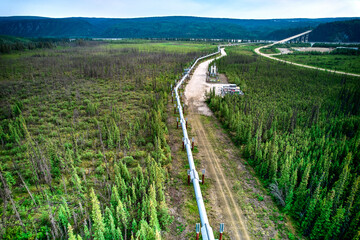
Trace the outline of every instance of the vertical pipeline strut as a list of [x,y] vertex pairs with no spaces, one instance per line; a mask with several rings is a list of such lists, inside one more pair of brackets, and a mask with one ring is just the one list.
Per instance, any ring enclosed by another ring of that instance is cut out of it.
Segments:
[[200,181],[198,173],[195,168],[193,157],[191,150],[191,144],[188,135],[186,127],[186,122],[183,115],[183,111],[181,106],[180,97],[178,91],[178,89],[185,80],[189,76],[190,72],[194,69],[196,65],[200,60],[219,54],[221,50],[219,45],[218,47],[218,51],[208,55],[198,58],[188,71],[182,78],[175,88],[176,99],[180,117],[180,121],[183,133],[184,138],[184,142],[190,168],[190,177],[193,184],[196,199],[201,223],[201,231],[203,240],[215,240],[213,231],[209,223],[201,191],[199,183]]

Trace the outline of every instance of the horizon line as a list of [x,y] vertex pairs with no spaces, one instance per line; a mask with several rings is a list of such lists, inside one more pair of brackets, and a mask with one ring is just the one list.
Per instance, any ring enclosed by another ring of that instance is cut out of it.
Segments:
[[98,17],[82,16],[75,16],[53,17],[43,16],[31,15],[13,15],[9,16],[0,16],[0,18],[22,17],[34,17],[43,18],[56,19],[77,18],[84,18],[115,19],[132,19],[151,18],[155,18],[176,17],[186,17],[201,18],[222,19],[244,20],[278,20],[299,19],[334,19],[338,18],[355,19],[360,18],[360,16],[358,17],[332,17],[310,18],[308,17],[286,18],[241,18],[219,17],[212,17],[202,16],[180,15],[170,15],[148,16],[126,17],[102,17],[96,16]]

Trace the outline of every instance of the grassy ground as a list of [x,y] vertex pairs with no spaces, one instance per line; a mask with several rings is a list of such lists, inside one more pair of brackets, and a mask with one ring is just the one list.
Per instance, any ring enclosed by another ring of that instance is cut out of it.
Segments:
[[103,46],[108,49],[127,48],[135,48],[142,51],[157,51],[178,52],[185,53],[194,51],[213,52],[217,50],[217,44],[213,43],[208,43],[186,42],[180,42],[182,41],[172,42],[167,41],[161,42],[152,42],[146,41],[143,43],[143,41],[139,40],[142,44],[137,44],[137,41],[133,42],[134,41],[118,41],[120,42],[113,41],[108,44]]
[[329,69],[353,73],[360,73],[360,56],[338,55],[330,55],[326,54],[322,55],[300,54],[289,54],[285,55],[280,55],[275,57],[297,63]]
[[267,54],[273,54],[280,53],[280,52],[277,48],[273,47],[268,47],[270,48],[263,48],[259,51],[262,53]]

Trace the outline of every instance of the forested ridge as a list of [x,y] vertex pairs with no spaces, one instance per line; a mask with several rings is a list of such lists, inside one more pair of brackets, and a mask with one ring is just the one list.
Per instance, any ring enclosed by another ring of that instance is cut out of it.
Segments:
[[360,42],[360,30],[359,32],[360,24],[360,19],[352,19],[354,20],[342,21],[338,21],[320,24],[317,28],[314,29],[309,36],[309,41],[332,42]]
[[172,219],[168,212],[164,191],[167,175],[167,169],[171,163],[171,155],[167,140],[166,115],[164,110],[170,85],[188,63],[196,57],[213,50],[213,46],[156,46],[156,44],[109,44],[97,42],[85,42],[83,46],[35,50],[9,55],[3,55],[0,59],[1,66],[0,81],[1,110],[0,115],[0,162],[0,201],[1,239],[161,239],[162,232],[166,230]]
[[96,37],[119,38],[174,38],[188,39],[192,38],[203,39],[219,38],[224,39],[263,39],[276,40],[296,34],[312,28],[316,28],[319,24],[328,22],[348,20],[354,18],[328,18],[308,19],[304,18],[288,19],[241,19],[219,18],[212,18],[185,16],[150,17],[138,18],[84,18],[80,17],[66,18],[24,17],[17,16],[12,17],[0,17],[0,34],[25,37],[83,38],[87,37],[91,38]]
[[250,50],[227,48],[228,56],[215,61],[219,70],[227,75],[231,82],[240,85],[245,94],[244,96],[226,96],[222,98],[211,92],[208,101],[209,106],[228,130],[234,142],[242,148],[242,154],[260,177],[282,209],[296,220],[299,232],[310,239],[360,239],[360,166],[359,162],[360,158],[360,86],[359,79],[350,77],[301,68],[269,60],[256,56]]

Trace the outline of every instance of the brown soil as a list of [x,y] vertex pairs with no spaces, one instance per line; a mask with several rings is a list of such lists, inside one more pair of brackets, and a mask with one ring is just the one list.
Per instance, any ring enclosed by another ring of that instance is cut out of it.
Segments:
[[296,49],[296,50],[301,52],[305,52],[314,51],[323,53],[328,52],[332,52],[330,51],[334,50],[334,48],[330,48],[314,47],[302,47],[300,48],[293,48]]
[[228,84],[228,79],[225,74],[219,74],[220,83],[227,84]]
[[[211,191],[212,210],[216,211],[217,215],[222,215],[222,221],[226,224],[227,232],[231,237],[231,239],[250,239],[245,226],[241,209],[237,206],[231,184],[227,176],[227,174],[223,169],[221,161],[215,152],[210,141],[209,140],[206,132],[198,114],[193,114],[190,120],[193,126],[196,135],[201,163],[201,168],[205,168],[208,172],[207,177],[211,179],[213,184]],[[212,227],[216,227],[214,223]]]

